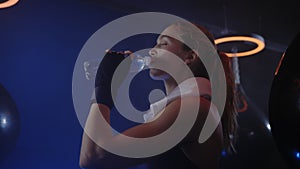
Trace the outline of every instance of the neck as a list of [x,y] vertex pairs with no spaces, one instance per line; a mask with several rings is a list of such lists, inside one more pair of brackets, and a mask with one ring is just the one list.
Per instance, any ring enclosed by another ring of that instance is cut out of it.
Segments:
[[190,75],[187,73],[182,72],[181,75],[176,78],[176,81],[171,75],[168,79],[164,80],[165,90],[166,88],[166,94],[169,95],[179,84],[187,79],[191,78],[192,77],[194,76],[192,75]]
[[169,95],[174,89],[174,87],[175,89],[178,85],[174,79],[172,78],[170,78],[166,80],[165,79],[164,83],[166,91],[166,94]]

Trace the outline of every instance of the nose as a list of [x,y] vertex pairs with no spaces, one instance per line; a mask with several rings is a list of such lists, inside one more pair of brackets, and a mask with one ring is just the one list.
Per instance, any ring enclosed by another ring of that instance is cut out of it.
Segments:
[[153,48],[148,51],[150,52],[148,52],[151,57],[156,56],[157,55],[157,51],[155,47],[153,47]]

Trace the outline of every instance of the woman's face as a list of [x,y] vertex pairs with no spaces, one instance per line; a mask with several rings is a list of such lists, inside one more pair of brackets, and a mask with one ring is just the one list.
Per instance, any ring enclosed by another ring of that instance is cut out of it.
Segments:
[[[188,57],[191,53],[191,52],[185,49],[183,43],[175,38],[180,38],[179,35],[180,31],[179,33],[178,27],[177,27],[173,25],[165,29],[159,37],[158,37],[156,45],[149,51],[150,56],[152,57],[150,65],[149,64],[150,70],[150,74],[153,79],[164,80],[168,79],[171,76],[163,70],[166,70],[171,71],[174,73],[180,73],[182,67],[185,67],[181,65],[185,62],[185,58],[189,58]],[[178,58],[182,60],[184,62],[178,62]],[[153,68],[155,67],[159,67],[162,69]]]

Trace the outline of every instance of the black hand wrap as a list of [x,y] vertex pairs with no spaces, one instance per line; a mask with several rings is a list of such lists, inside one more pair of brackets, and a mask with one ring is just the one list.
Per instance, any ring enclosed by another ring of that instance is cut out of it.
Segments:
[[[121,52],[107,51],[98,68],[96,77],[95,82],[95,94],[97,102],[103,104],[107,105],[111,110],[114,105],[113,98],[111,91],[111,85],[113,76],[115,71],[119,65],[126,57],[129,54],[125,52]],[[127,74],[130,66],[131,59],[126,59],[126,68],[127,70],[122,71],[121,79],[118,79],[117,84],[119,87]]]

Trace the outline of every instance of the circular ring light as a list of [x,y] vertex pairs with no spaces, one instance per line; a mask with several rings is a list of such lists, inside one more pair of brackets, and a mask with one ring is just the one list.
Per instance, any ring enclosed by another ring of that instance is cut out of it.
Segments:
[[257,53],[263,50],[265,47],[264,39],[260,36],[258,35],[254,35],[252,36],[234,36],[219,38],[215,40],[215,43],[216,45],[227,42],[233,42],[238,41],[251,42],[257,45],[257,47],[248,51],[233,53],[232,52],[226,53],[228,57],[242,57],[252,55]]
[[16,4],[19,0],[8,0],[8,1],[1,3],[0,4],[0,9],[3,8],[7,8],[12,6]]

